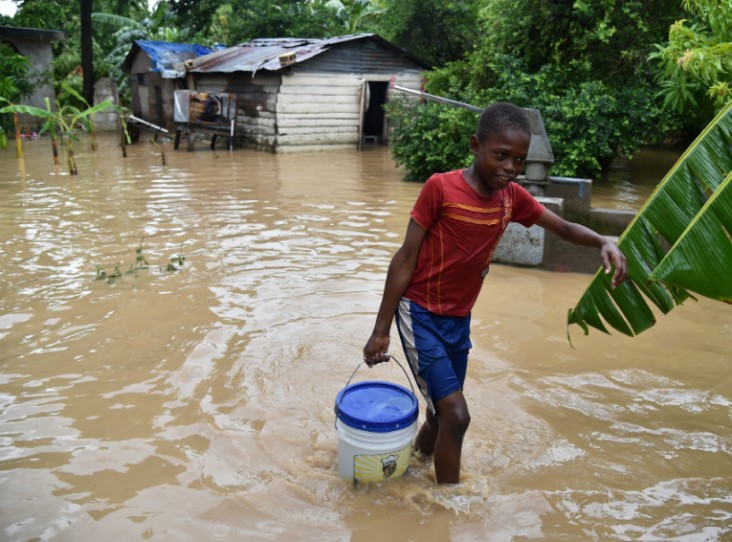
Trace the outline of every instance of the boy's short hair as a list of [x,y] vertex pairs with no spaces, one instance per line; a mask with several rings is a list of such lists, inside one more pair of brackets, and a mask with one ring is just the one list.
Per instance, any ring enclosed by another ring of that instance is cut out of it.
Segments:
[[481,114],[476,131],[476,135],[479,141],[484,141],[490,134],[499,132],[508,129],[517,129],[531,135],[531,130],[528,118],[523,109],[510,102],[498,102],[485,108]]

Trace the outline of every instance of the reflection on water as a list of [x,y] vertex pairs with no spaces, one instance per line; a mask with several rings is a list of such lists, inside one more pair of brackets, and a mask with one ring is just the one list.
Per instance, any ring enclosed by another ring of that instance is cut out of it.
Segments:
[[[45,140],[30,143],[21,169],[11,149],[0,153],[0,256],[4,263],[0,283],[0,379],[2,540],[133,539],[176,540],[722,540],[732,535],[732,438],[728,432],[732,413],[731,308],[701,299],[676,309],[639,338],[571,332],[576,349],[568,345],[564,317],[589,282],[589,276],[495,266],[473,314],[474,345],[465,389],[473,419],[464,448],[464,482],[457,487],[435,487],[430,463],[414,456],[407,476],[382,485],[355,487],[337,478],[338,442],[333,425],[333,401],[357,365],[380,298],[386,267],[403,234],[408,211],[421,185],[402,183],[386,149],[299,155],[274,155],[243,150],[176,152],[166,143],[166,167],[153,144],[137,143],[123,160],[113,138],[104,138],[97,154],[77,147],[79,177],[55,170]],[[403,382],[404,376],[397,366],[384,364],[360,376]],[[113,273],[117,267],[122,275],[108,282],[95,280],[98,268]],[[167,270],[168,262],[179,254],[186,258],[182,270]],[[150,268],[137,270],[140,255]]]
[[639,210],[652,192],[681,156],[683,149],[671,148],[644,148],[630,160],[621,157],[616,159],[611,165],[610,169],[606,176],[593,182],[592,195],[592,207],[603,208],[623,210]]

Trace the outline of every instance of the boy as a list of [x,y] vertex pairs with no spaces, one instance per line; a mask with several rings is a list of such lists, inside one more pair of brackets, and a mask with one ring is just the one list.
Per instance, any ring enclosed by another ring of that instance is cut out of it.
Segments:
[[536,224],[575,244],[600,249],[601,262],[607,274],[614,264],[613,288],[626,279],[626,260],[614,242],[579,224],[568,222],[541,205],[524,189],[514,182],[523,169],[531,137],[529,122],[522,109],[510,103],[497,103],[484,110],[469,144],[475,159],[469,168],[431,176],[425,184],[412,210],[404,241],[389,264],[383,296],[373,331],[363,351],[366,363],[371,366],[388,360],[391,321],[394,316],[406,356],[427,406],[425,420],[415,440],[415,449],[426,455],[434,455],[436,482],[441,483],[459,483],[462,440],[471,420],[463,392],[470,342],[470,313],[489,268],[492,255],[509,221],[519,222],[527,228]]

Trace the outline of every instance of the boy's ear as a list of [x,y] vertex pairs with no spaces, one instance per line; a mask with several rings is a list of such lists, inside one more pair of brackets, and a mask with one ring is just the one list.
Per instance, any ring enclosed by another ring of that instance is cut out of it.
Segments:
[[480,143],[476,134],[472,134],[470,141],[470,146],[471,150],[474,155],[477,154],[480,146]]

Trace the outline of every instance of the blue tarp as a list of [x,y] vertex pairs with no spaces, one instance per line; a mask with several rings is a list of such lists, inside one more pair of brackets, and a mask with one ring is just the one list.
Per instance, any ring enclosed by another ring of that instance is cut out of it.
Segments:
[[151,71],[160,73],[165,77],[180,77],[185,73],[180,64],[186,61],[206,55],[220,48],[221,47],[212,48],[195,44],[172,43],[170,42],[146,40],[136,40],[132,50],[127,60],[131,65],[132,57],[136,49],[136,46],[143,50],[150,57],[152,64]]

